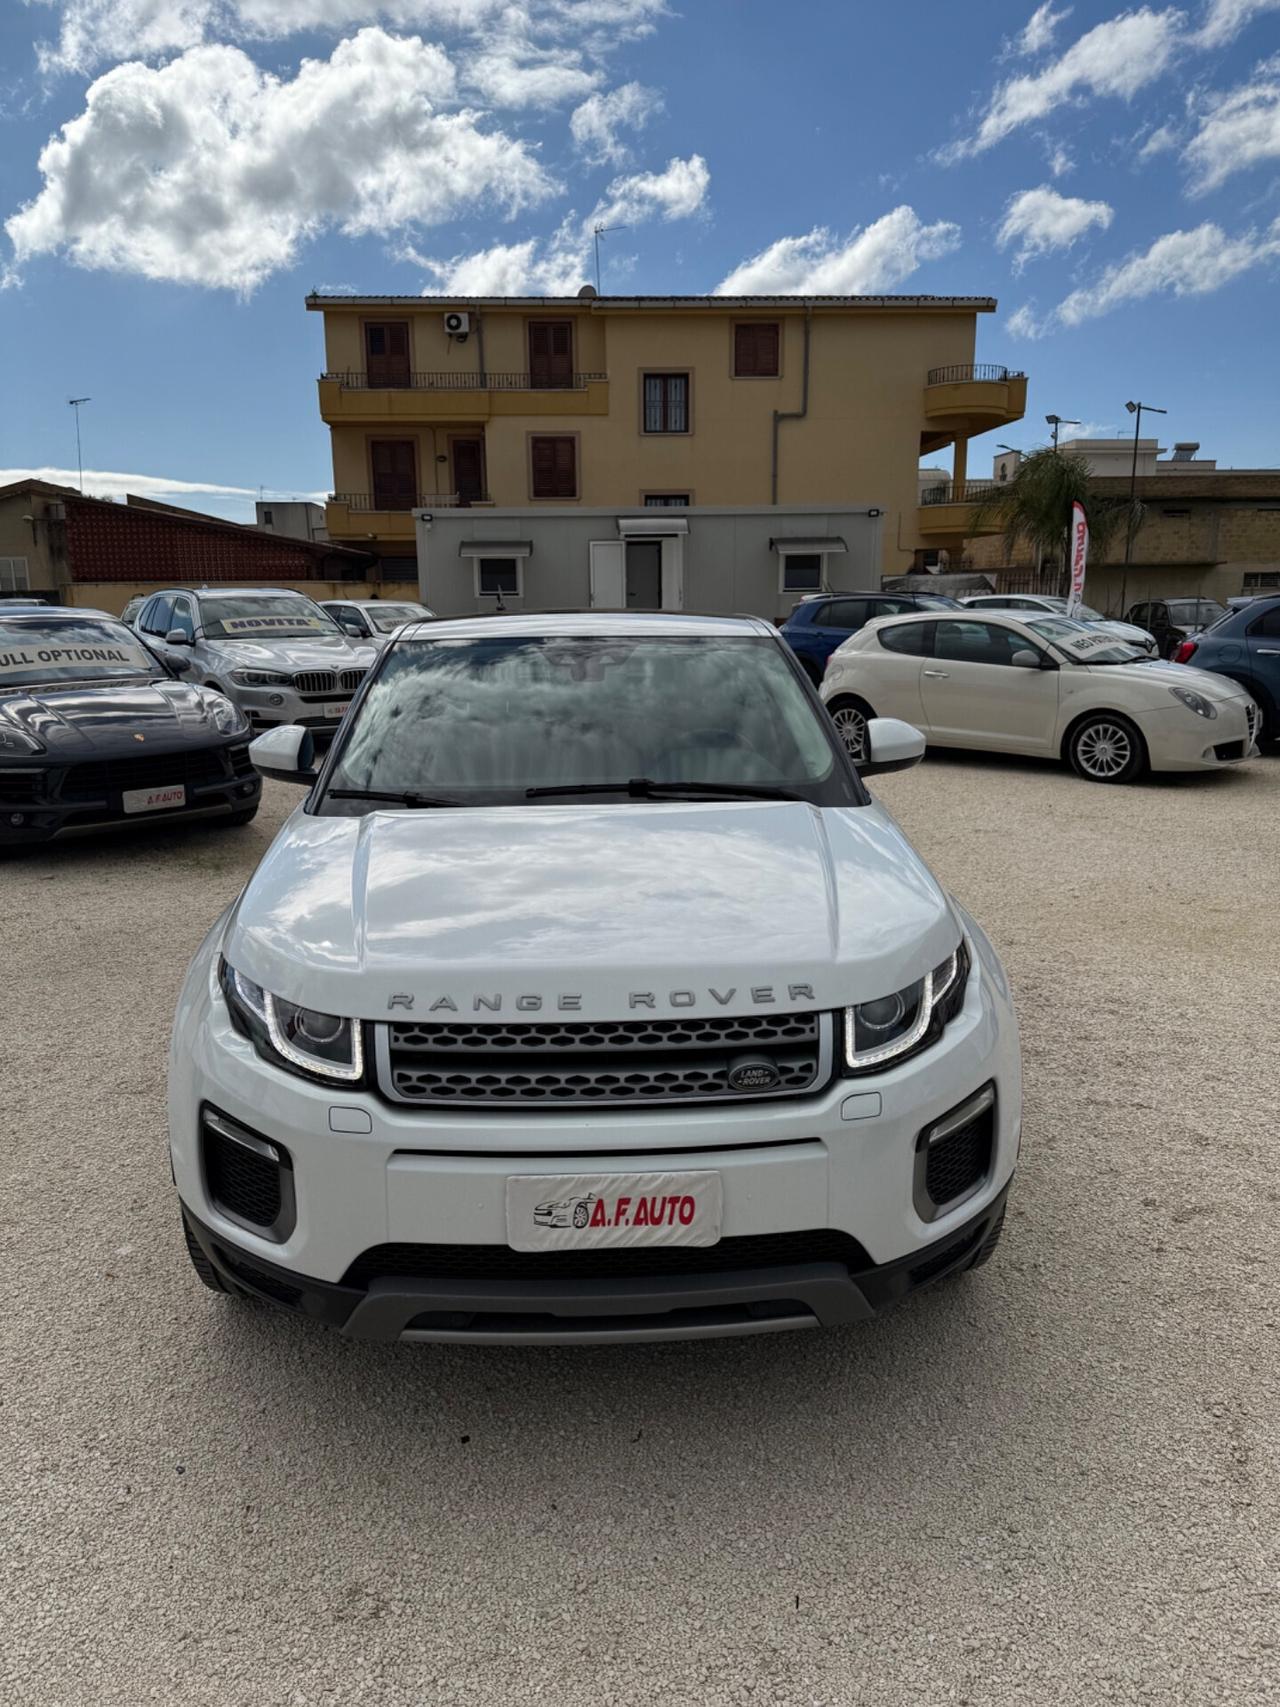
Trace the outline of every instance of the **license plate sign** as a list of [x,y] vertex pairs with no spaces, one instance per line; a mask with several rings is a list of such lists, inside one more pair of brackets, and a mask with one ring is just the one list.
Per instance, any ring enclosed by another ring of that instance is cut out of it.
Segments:
[[322,712],[326,718],[341,719],[349,708],[350,701],[344,702],[328,702],[323,705]]
[[178,784],[165,787],[124,791],[122,795],[123,813],[132,814],[182,807],[187,803],[185,785]]
[[714,1172],[682,1172],[564,1176],[512,1176],[507,1179],[506,1202],[508,1243],[514,1250],[529,1251],[651,1246],[711,1246],[720,1240],[723,1209],[721,1176]]

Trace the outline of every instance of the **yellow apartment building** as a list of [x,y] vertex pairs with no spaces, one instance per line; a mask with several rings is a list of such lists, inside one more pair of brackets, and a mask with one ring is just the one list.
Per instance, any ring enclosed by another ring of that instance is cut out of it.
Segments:
[[[587,286],[576,297],[502,299],[311,296],[306,307],[323,316],[325,344],[319,411],[331,434],[334,475],[325,521],[332,541],[378,554],[384,579],[418,579],[425,599],[443,613],[585,605],[748,610],[776,616],[805,591],[873,585],[944,550],[959,555],[971,525],[968,440],[1019,419],[1025,408],[1026,376],[974,361],[978,316],[995,310],[994,299],[973,297],[601,297]],[[953,479],[922,492],[918,464],[952,447]]]

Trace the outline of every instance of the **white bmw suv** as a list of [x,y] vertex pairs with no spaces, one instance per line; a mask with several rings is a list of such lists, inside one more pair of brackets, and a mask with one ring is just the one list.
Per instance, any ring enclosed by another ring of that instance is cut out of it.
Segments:
[[[937,1279],[984,1263],[998,1242],[1021,1133],[1020,1057],[1008,983],[984,932],[943,890],[861,780],[794,656],[763,620],[594,613],[434,622],[405,628],[383,654],[318,774],[305,730],[279,728],[253,743],[259,769],[308,788],[238,901],[216,922],[193,962],[177,1009],[170,1062],[170,1145],[188,1247],[199,1277],[216,1292],[264,1298],[369,1339],[581,1342],[742,1334],[858,1320]],[[871,723],[863,775],[914,764],[924,749],[916,731],[885,718]]]

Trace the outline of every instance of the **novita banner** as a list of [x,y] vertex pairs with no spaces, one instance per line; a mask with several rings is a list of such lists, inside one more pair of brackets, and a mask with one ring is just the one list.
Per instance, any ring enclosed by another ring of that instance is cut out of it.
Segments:
[[1066,615],[1077,618],[1082,608],[1088,545],[1088,526],[1085,511],[1081,503],[1077,500],[1072,507],[1071,538],[1071,576]]

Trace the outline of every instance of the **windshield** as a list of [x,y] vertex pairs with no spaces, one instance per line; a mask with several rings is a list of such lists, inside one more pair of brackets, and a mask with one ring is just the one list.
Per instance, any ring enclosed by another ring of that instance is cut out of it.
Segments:
[[1168,600],[1167,607],[1170,621],[1174,624],[1192,626],[1206,625],[1219,619],[1226,614],[1224,607],[1215,601],[1207,599]]
[[1046,615],[1026,618],[1027,626],[1052,644],[1073,663],[1084,665],[1144,662],[1147,655],[1129,644],[1076,619]]
[[91,619],[7,621],[0,618],[0,691],[38,683],[76,682],[165,675],[162,666],[129,629],[115,622]]
[[365,613],[373,628],[380,632],[390,632],[407,622],[428,618],[432,614],[420,605],[379,605],[375,607],[365,607]]
[[941,610],[942,609],[963,609],[958,600],[945,595],[926,595],[918,596],[918,604],[920,608]]
[[248,598],[220,597],[200,599],[200,620],[203,637],[213,639],[261,638],[274,639],[326,636],[342,632],[329,614],[306,598],[283,594]]
[[526,803],[526,790],[616,786],[623,801],[631,778],[670,784],[742,785],[791,790],[819,804],[857,804],[864,799],[842,759],[827,720],[815,709],[778,643],[764,637],[510,636],[411,641],[392,651],[365,695],[326,781],[325,811],[367,810],[370,802],[333,801],[329,791],[349,790],[442,795],[465,805]]

